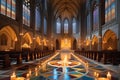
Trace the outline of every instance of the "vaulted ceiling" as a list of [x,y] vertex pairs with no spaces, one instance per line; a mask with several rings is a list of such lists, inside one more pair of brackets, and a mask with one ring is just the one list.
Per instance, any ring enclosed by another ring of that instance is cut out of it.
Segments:
[[51,1],[52,9],[54,13],[55,17],[61,17],[62,19],[67,18],[76,17],[78,15],[82,4],[84,4],[85,0],[49,0]]

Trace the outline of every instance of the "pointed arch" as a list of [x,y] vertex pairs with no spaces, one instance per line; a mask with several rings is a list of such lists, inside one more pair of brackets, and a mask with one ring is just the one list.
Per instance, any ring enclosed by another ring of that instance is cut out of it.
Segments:
[[106,31],[103,37],[102,44],[102,49],[105,50],[117,50],[117,36],[113,31],[109,29],[109,30]]
[[69,27],[68,29],[69,23],[69,22],[67,18],[65,18],[64,21],[64,32],[66,35],[69,31]]
[[72,31],[74,35],[77,31],[77,25],[75,16],[72,20]]
[[94,35],[92,41],[92,50],[96,50],[94,51],[98,50],[98,37]]
[[61,33],[61,19],[58,17],[56,21],[56,33],[59,34]]
[[0,50],[5,51],[3,50],[8,50],[15,49],[15,43],[18,39],[17,35],[14,29],[10,26],[3,26],[5,27],[1,28],[0,33],[0,44],[1,42],[0,46]]
[[29,33],[25,33],[25,35],[23,37],[22,47],[25,48],[30,48],[32,43],[32,39],[30,34]]

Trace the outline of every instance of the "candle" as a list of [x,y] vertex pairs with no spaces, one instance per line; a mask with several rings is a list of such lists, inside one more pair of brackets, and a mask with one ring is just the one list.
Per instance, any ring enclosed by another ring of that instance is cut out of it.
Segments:
[[97,73],[95,72],[94,72],[94,76],[95,78]]
[[14,71],[11,76],[11,80],[16,80],[16,75]]
[[28,72],[26,75],[26,80],[30,80],[30,74]]
[[96,77],[98,78],[99,77],[99,73],[96,73]]
[[32,73],[30,68],[29,71],[29,76],[31,76],[31,72]]
[[35,71],[35,76],[38,76],[38,70],[36,66]]
[[111,75],[109,71],[107,74],[107,78],[110,80],[111,80]]

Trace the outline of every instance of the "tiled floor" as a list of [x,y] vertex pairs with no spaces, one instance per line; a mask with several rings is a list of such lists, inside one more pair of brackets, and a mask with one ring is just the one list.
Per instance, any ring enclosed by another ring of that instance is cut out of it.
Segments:
[[[84,57],[79,56],[81,57],[79,58],[82,58],[87,61],[88,61],[89,65],[89,71],[86,75],[85,72],[84,68],[82,68],[82,66],[77,67],[73,68],[71,68],[69,69],[69,73],[63,74],[60,68],[55,69],[57,70],[57,74],[56,71],[53,70],[56,68],[48,67],[48,70],[46,72],[42,73],[40,72],[39,76],[35,77],[32,77],[31,80],[46,80],[47,77],[47,80],[94,80],[93,74],[95,73],[93,72],[96,72],[100,74],[100,76],[105,77],[108,71],[112,74],[112,80],[120,80],[119,75],[120,77],[120,67],[118,66],[109,65],[105,65],[101,63],[99,63],[90,59],[88,59]],[[0,80],[10,80],[10,78],[9,78],[13,70],[14,67],[15,68],[17,69],[16,74],[17,72],[17,76],[25,76],[25,75],[27,71],[30,66],[35,66],[39,60],[42,60],[40,59],[36,59],[38,60],[27,62],[22,63],[25,65],[21,65],[17,66],[16,65],[12,66],[12,68],[8,69],[9,70],[3,69],[4,70],[0,69]]]

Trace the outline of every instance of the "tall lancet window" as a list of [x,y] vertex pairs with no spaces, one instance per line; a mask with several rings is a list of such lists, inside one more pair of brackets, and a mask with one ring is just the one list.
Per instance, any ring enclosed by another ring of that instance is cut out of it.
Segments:
[[105,0],[105,21],[106,23],[110,21],[115,18],[115,5],[116,7],[115,1],[117,0]]
[[16,0],[0,0],[0,13],[9,17],[13,19],[15,19],[16,15]]
[[56,21],[56,33],[59,34],[61,33],[61,22],[59,17]]
[[44,33],[46,36],[47,32],[47,21],[45,16],[44,18]]
[[41,16],[39,7],[36,7],[35,14],[35,24],[36,28],[35,28],[38,32],[40,30],[41,22]]
[[64,33],[67,34],[68,32],[68,27],[69,23],[68,25],[68,19],[65,19],[64,22]]
[[30,1],[28,0],[24,0],[23,3],[23,24],[28,25],[26,26],[30,26]]
[[77,30],[75,29],[77,29],[77,25],[76,20],[77,19],[73,18],[72,25],[72,30],[73,34],[75,34]]

